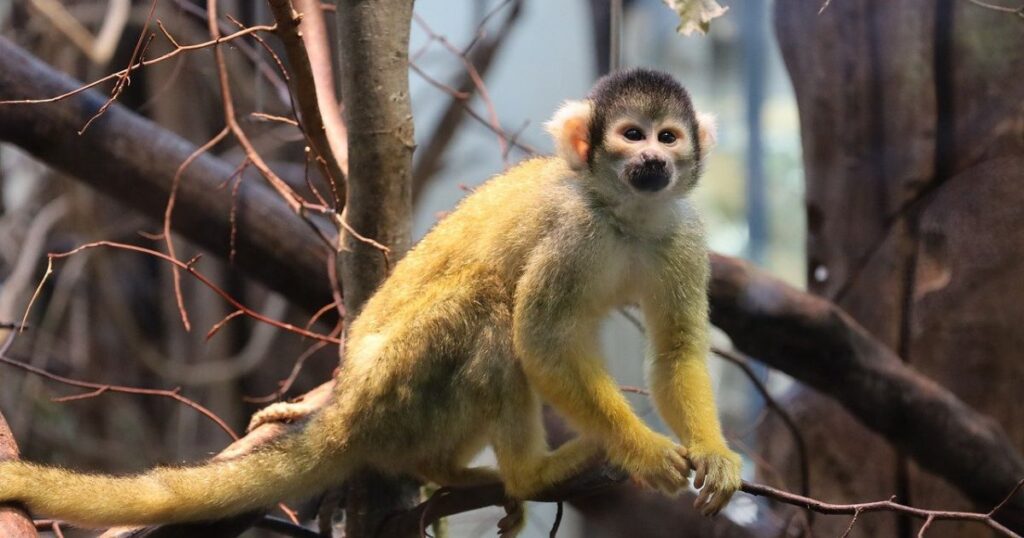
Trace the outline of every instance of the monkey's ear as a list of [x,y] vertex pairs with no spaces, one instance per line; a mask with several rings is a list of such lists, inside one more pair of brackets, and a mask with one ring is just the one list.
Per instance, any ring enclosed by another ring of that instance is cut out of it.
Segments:
[[589,129],[592,113],[592,103],[588,100],[581,100],[577,101],[568,101],[559,108],[550,121],[545,124],[547,130],[554,139],[557,155],[565,160],[573,170],[581,170],[587,167],[587,159],[590,148]]
[[698,112],[696,118],[698,125],[698,137],[700,146],[703,154],[705,155],[717,145],[717,118],[712,114],[708,113]]

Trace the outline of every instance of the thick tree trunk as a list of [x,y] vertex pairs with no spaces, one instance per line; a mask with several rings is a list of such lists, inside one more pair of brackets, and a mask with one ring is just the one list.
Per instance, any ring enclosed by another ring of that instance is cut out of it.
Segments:
[[[1024,77],[1024,50],[1020,46],[1024,33],[1019,17],[954,0],[855,0],[831,3],[819,16],[820,3],[782,0],[777,3],[777,33],[799,104],[807,178],[808,272],[811,291],[832,299],[904,359],[1001,424],[1016,447],[1024,447],[1024,423],[1019,398],[1024,362],[1016,359],[1024,339],[1017,326],[1024,315],[1024,289],[1018,284],[1024,265],[1024,192],[1019,188],[1024,168]],[[827,399],[802,390],[792,398],[816,455],[811,461],[813,493],[820,498],[851,501],[897,495],[901,501],[932,507],[988,510],[990,506],[973,506],[955,489],[922,470]],[[891,516],[875,516],[856,523],[853,536],[911,536],[918,524]],[[767,435],[771,462],[795,477],[796,469],[777,430],[769,428]],[[946,522],[934,531],[942,536],[987,536],[983,527]],[[819,518],[818,529],[823,535],[841,535],[848,522],[840,518]]]
[[[412,198],[411,175],[414,140],[408,80],[408,47],[413,0],[346,0],[339,2],[336,16],[339,36],[340,82],[348,131],[349,175],[347,203],[343,216],[348,228],[342,232],[339,271],[347,316],[352,319],[410,246]],[[346,537],[368,538],[376,535],[381,522],[392,512],[413,507],[419,496],[418,485],[408,480],[396,479],[365,471],[350,480],[346,501]],[[387,253],[370,240],[386,247]]]

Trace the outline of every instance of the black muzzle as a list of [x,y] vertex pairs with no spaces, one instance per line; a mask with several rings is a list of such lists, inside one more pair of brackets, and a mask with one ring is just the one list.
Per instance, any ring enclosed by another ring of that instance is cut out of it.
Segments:
[[669,185],[671,178],[668,165],[666,162],[660,159],[645,160],[641,163],[629,166],[626,171],[627,180],[634,189],[644,192],[656,192],[661,190]]

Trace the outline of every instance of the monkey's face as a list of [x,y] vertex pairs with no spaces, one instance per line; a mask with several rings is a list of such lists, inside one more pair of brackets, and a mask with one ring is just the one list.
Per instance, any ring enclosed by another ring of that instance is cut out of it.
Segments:
[[692,130],[683,120],[672,117],[649,117],[633,114],[626,114],[608,123],[608,127],[603,134],[603,147],[595,148],[594,165],[612,172],[613,180],[632,193],[644,196],[680,196],[692,187],[695,179],[693,172],[695,160]]

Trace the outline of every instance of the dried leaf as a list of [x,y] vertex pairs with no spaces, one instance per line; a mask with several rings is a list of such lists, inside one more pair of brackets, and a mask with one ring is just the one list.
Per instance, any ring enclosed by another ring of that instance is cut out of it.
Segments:
[[716,0],[663,0],[667,5],[676,12],[680,19],[680,23],[676,31],[683,35],[690,35],[697,31],[703,35],[707,33],[711,20],[724,14],[729,9],[718,4]]

